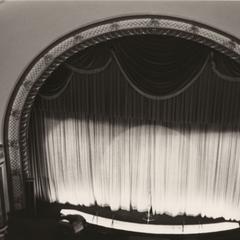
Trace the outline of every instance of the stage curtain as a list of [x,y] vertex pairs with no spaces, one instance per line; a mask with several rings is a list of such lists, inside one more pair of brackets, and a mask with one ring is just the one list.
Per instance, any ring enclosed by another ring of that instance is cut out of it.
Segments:
[[32,166],[35,178],[36,193],[39,198],[47,200],[86,206],[96,205],[103,206],[109,206],[113,211],[119,209],[131,210],[135,209],[141,212],[150,210],[155,214],[167,214],[174,216],[183,214],[240,220],[240,166],[239,162],[240,140],[239,126],[240,120],[240,83],[226,81],[215,74],[210,63],[206,65],[197,79],[183,92],[169,99],[159,100],[149,98],[135,90],[129,82],[119,67],[119,63],[113,60],[102,71],[96,72],[83,73],[72,71],[71,79],[65,91],[57,98],[45,99],[40,96],[36,100],[31,117],[29,133],[29,142]]

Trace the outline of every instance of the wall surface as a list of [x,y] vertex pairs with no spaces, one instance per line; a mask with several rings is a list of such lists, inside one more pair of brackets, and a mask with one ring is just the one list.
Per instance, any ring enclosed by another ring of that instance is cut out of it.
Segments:
[[145,1],[103,2],[99,1],[79,2],[49,2],[5,2],[0,3],[0,121],[1,125],[0,132],[0,143],[2,143],[4,113],[6,109],[9,98],[14,87],[22,72],[35,56],[39,54],[42,50],[55,40],[65,34],[84,25],[108,18],[125,15],[138,14],[157,14],[173,16],[199,21],[227,32],[240,38],[240,2],[233,2],[229,1],[221,2],[214,2],[210,1],[206,2],[191,2],[187,1],[183,2],[177,1],[166,2],[156,1]]

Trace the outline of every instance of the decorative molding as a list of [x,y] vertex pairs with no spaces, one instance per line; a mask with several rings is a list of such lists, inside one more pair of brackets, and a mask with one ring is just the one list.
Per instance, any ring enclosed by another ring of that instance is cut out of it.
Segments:
[[[96,44],[113,39],[125,36],[138,35],[154,34],[172,36],[197,42],[218,51],[235,60],[240,63],[240,41],[234,37],[205,25],[195,22],[173,17],[153,15],[145,15],[141,16],[132,16],[116,18],[94,24],[77,30],[69,34],[58,40],[41,53],[29,66],[20,79],[13,93],[9,102],[5,119],[4,134],[4,141],[6,148],[6,160],[8,167],[10,178],[11,197],[12,209],[24,208],[24,180],[33,177],[29,165],[27,134],[31,107],[38,92],[43,83],[56,68],[67,59],[76,53]],[[13,170],[18,173],[18,178],[13,174]],[[18,108],[18,112],[14,111]]]
[[235,51],[235,50],[237,46],[235,42],[231,40],[230,40],[226,42],[225,45],[227,48],[233,51]]
[[150,19],[148,26],[151,28],[159,28],[160,24],[160,23],[159,19],[155,18],[151,18],[153,19]]
[[80,34],[78,34],[74,36],[74,44],[76,44],[76,45],[80,43],[80,42],[84,40],[84,37]]
[[32,85],[32,82],[30,81],[24,81],[23,86],[24,89],[28,92],[30,89]]
[[120,27],[121,26],[117,23],[115,22],[110,25],[110,30],[113,31],[117,31]]
[[44,60],[47,67],[54,59],[54,56],[51,54],[47,54],[44,56]]
[[0,166],[3,162],[4,164],[4,154],[3,145],[0,144]]
[[193,25],[191,27],[190,25],[189,32],[190,32],[194,34],[198,34],[199,32],[199,28],[197,26]]
[[5,237],[7,230],[7,225],[6,227],[7,219],[7,210],[8,202],[7,204],[8,199],[6,195],[7,194],[6,189],[7,191],[7,184],[6,173],[4,157],[3,147],[4,146],[0,145],[0,239],[5,239]]
[[8,143],[8,147],[13,149],[18,150],[19,148],[19,143],[18,139],[12,139],[14,140],[10,140]]
[[12,110],[11,114],[12,116],[13,117],[17,120],[19,120],[21,115],[21,111],[17,109],[16,110]]

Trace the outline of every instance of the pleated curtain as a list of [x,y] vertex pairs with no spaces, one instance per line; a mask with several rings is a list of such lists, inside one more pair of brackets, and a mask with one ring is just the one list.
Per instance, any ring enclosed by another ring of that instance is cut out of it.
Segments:
[[226,81],[218,76],[212,69],[209,61],[197,79],[183,92],[168,99],[158,100],[149,98],[136,91],[126,78],[119,66],[119,62],[112,60],[102,71],[91,73],[72,72],[66,88],[60,96],[50,99],[39,96],[32,111],[29,133],[29,145],[32,167],[34,174],[37,197],[53,202],[68,203],[87,206],[95,205],[102,206],[109,206],[113,211],[119,209],[130,210],[135,209],[140,212],[152,210],[153,214],[167,214],[173,216],[184,214],[194,216],[198,215],[210,217],[240,220],[240,135],[239,131],[240,109],[240,83]]

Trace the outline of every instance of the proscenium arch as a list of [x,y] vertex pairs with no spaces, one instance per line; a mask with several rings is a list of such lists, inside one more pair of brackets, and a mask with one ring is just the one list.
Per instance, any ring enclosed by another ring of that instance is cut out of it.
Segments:
[[64,36],[53,43],[38,55],[26,69],[20,78],[13,92],[7,107],[7,110],[4,121],[4,146],[9,179],[9,190],[11,210],[23,209],[26,205],[24,183],[28,182],[32,177],[28,152],[28,125],[32,106],[40,88],[54,70],[63,62],[76,53],[96,44],[125,36],[153,34],[171,36],[197,42],[218,51],[240,63],[240,40],[228,34],[216,29],[197,22],[175,17],[156,15],[135,15],[113,18],[92,24],[78,29]]

